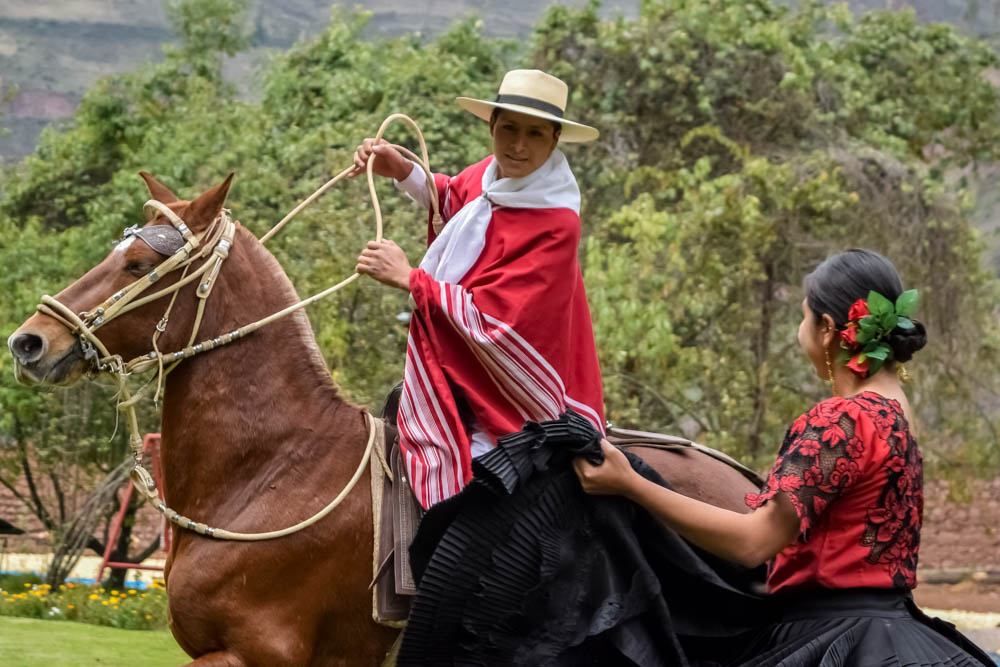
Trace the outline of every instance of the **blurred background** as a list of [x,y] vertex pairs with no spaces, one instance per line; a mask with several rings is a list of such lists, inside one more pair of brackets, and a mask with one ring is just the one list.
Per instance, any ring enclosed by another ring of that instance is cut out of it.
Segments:
[[[433,169],[453,174],[489,153],[487,127],[454,104],[455,95],[492,96],[507,69],[536,66],[567,80],[571,93],[568,116],[602,129],[598,143],[564,147],[583,192],[581,257],[601,356],[608,419],[620,426],[685,435],[766,471],[791,420],[829,392],[801,355],[796,340],[802,279],[826,255],[852,246],[886,253],[922,299],[916,316],[929,328],[929,345],[908,365],[926,471],[926,510],[918,603],[975,613],[963,622],[975,632],[1000,624],[1000,211],[999,0],[855,0],[847,3],[764,0],[664,0],[585,2],[382,0],[357,5],[316,0],[4,0],[0,13],[0,330],[4,338],[32,313],[41,293],[54,293],[99,261],[126,227],[139,221],[146,191],[136,171],[149,170],[183,197],[191,197],[236,171],[228,206],[258,236],[351,159],[355,145],[393,111],[414,116],[427,136]],[[109,544],[119,561],[161,557],[157,519],[131,501],[124,530],[109,535],[110,520],[122,503],[116,469],[127,449],[109,391],[96,384],[42,394],[15,384],[6,353],[0,363],[0,568],[30,591],[97,576],[94,562]],[[400,294],[365,280],[309,312],[336,383],[358,403],[376,406],[401,375],[408,306]],[[374,227],[366,186],[353,181],[328,194],[276,237],[272,249],[304,297],[346,276]],[[380,184],[387,233],[415,260],[422,252],[426,222],[407,200]],[[56,608],[58,617],[77,615],[44,594],[0,605],[0,613]],[[157,431],[156,409],[146,405],[142,424]],[[107,585],[123,588],[132,578],[119,571]],[[111,613],[92,622],[122,626]],[[415,145],[400,129],[390,140]]]

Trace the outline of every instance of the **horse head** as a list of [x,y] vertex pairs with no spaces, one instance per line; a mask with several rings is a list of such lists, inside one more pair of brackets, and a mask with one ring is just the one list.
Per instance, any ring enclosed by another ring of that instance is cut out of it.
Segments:
[[[198,289],[198,280],[171,291],[183,277],[180,269],[157,275],[168,259],[182,266],[179,255],[185,252],[196,261],[188,265],[186,274],[196,273],[201,264],[212,260],[202,252],[206,236],[221,213],[233,174],[192,201],[181,200],[150,174],[140,172],[156,204],[146,208],[154,214],[144,225],[129,228],[122,239],[102,261],[56,296],[54,300],[66,309],[41,307],[8,338],[8,347],[14,359],[15,376],[21,383],[40,385],[70,385],[95,367],[96,352],[77,326],[59,313],[76,313],[110,354],[129,359],[150,352],[152,338],[158,326],[163,330],[157,344],[164,349],[180,348],[187,344],[186,336],[195,312],[194,298],[186,296]],[[104,309],[117,295],[130,294],[131,304],[118,303],[113,318],[103,318]],[[168,317],[174,326],[165,328],[165,310],[175,293],[177,297]]]

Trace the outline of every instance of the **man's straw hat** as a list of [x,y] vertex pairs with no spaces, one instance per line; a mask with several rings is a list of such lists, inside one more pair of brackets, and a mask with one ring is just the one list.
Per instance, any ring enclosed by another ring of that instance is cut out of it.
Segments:
[[568,96],[568,87],[562,80],[539,70],[512,70],[505,75],[495,100],[491,101],[460,97],[456,98],[460,106],[480,118],[489,121],[494,108],[504,109],[560,123],[563,128],[559,139],[564,142],[589,142],[599,137],[599,131],[595,128],[565,119],[564,114]]

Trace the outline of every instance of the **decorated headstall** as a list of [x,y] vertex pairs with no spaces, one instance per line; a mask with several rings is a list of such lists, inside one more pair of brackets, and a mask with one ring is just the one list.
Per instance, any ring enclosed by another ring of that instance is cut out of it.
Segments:
[[[159,200],[151,199],[144,204],[143,209],[148,221],[160,213],[166,217],[170,225],[133,226],[124,231],[124,238],[138,238],[166,259],[143,277],[115,293],[94,309],[77,314],[49,295],[43,296],[40,311],[62,322],[80,341],[85,357],[91,361],[95,370],[121,373],[145,369],[150,361],[159,362],[155,341],[165,329],[173,299],[153,334],[154,351],[125,364],[119,357],[110,354],[94,333],[99,328],[122,314],[165,296],[176,293],[184,286],[197,279],[201,279],[196,292],[200,302],[192,336],[196,334],[207,297],[210,293],[224,261],[228,256],[235,233],[235,225],[231,220],[228,210],[224,209],[201,236],[194,234],[180,216]],[[142,294],[164,276],[176,270],[182,270],[182,277],[171,286],[147,295]],[[192,264],[199,259],[208,257],[206,261],[195,270],[189,273]]]

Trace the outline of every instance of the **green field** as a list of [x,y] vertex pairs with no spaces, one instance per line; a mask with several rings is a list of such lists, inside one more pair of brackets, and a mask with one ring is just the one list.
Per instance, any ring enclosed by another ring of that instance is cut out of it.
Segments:
[[74,622],[37,620],[11,617],[0,617],[0,663],[6,667],[51,667],[97,665],[108,667],[176,667],[190,661],[185,653],[177,646],[169,632],[121,630]]

